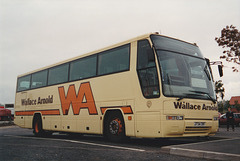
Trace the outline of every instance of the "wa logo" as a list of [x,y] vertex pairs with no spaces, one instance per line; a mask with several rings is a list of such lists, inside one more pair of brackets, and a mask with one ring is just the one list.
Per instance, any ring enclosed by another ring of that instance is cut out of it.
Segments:
[[70,105],[72,105],[72,107],[74,115],[78,115],[80,111],[80,109],[88,109],[89,114],[92,115],[96,115],[98,114],[95,103],[91,88],[89,82],[85,82],[87,83],[82,83],[79,88],[78,93],[76,93],[75,86],[76,85],[70,85],[66,95],[65,92],[64,87],[60,87],[58,88],[61,104],[63,115],[68,115],[68,110],[69,112]]

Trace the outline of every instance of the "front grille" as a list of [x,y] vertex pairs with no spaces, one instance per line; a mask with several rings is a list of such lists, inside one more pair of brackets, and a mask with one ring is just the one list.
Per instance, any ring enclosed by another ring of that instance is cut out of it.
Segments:
[[210,126],[198,127],[191,126],[187,126],[185,129],[184,133],[186,134],[199,133],[208,133],[211,127]]
[[208,121],[213,119],[210,118],[185,118],[185,120],[207,120]]

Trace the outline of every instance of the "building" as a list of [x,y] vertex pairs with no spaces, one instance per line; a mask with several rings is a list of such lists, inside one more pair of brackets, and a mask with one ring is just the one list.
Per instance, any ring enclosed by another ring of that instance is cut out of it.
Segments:
[[232,110],[232,111],[236,113],[240,112],[240,110],[235,107],[236,104],[238,104],[240,108],[240,96],[234,96],[232,97],[231,98],[229,102],[230,106],[231,104]]

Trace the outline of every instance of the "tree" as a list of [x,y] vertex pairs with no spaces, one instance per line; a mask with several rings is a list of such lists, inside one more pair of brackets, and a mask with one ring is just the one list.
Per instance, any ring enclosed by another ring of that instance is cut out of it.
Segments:
[[[220,59],[224,59],[229,62],[232,62],[238,65],[240,65],[240,31],[237,30],[235,26],[231,25],[230,27],[228,26],[222,29],[221,33],[221,37],[216,37],[215,40],[217,41],[218,45],[218,46],[222,46],[222,48],[226,48],[225,49],[222,56],[220,56]],[[238,70],[236,67],[232,67],[233,71],[234,72],[238,72]]]
[[224,98],[225,88],[223,86],[222,80],[219,80],[215,82],[215,91],[217,95],[217,99],[218,97],[219,94],[222,99]]
[[229,106],[230,108],[230,101],[228,99],[226,102],[225,100],[224,106],[225,107],[223,107],[226,112]]
[[223,113],[224,108],[223,101],[217,103],[218,107],[218,112]]
[[240,111],[240,104],[238,104],[238,101],[233,102],[235,103],[234,106],[237,110],[238,111]]

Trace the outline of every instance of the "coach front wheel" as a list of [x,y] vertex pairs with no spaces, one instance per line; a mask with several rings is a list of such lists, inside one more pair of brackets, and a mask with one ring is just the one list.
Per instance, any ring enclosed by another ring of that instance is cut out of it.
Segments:
[[124,121],[122,115],[118,112],[111,112],[106,119],[104,130],[105,130],[105,136],[106,136],[108,140],[116,142],[118,142],[124,139],[125,137],[125,128]]

